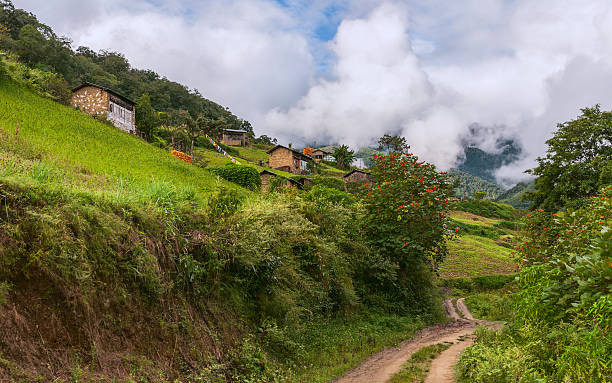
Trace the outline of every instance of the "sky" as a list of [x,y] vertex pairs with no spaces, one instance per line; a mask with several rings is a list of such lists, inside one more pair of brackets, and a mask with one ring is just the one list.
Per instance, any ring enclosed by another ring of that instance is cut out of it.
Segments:
[[230,108],[237,115],[252,122],[257,134],[266,134],[295,145],[345,143],[354,148],[371,145],[385,133],[404,135],[417,155],[445,169],[454,166],[465,142],[474,143],[487,151],[495,151],[499,139],[513,138],[523,147],[523,160],[498,170],[498,181],[508,183],[524,179],[524,170],[534,166],[536,157],[543,154],[557,124],[577,117],[581,108],[597,104],[612,110],[612,2],[608,0],[430,0],[426,1],[272,0],[15,0],[15,6],[29,10],[59,34],[72,38],[75,48],[80,45],[122,52],[135,68],[148,69],[200,91],[206,97]]

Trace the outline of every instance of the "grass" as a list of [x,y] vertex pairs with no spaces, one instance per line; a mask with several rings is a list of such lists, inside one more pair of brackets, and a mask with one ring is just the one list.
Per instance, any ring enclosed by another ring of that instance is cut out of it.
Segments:
[[516,266],[511,249],[501,246],[495,241],[491,239],[473,235],[464,235],[448,243],[449,255],[440,266],[441,276],[445,278],[468,277],[472,277],[495,274],[508,274],[516,271]]
[[512,302],[510,296],[513,291],[509,285],[508,287],[497,290],[493,290],[486,292],[479,292],[471,294],[466,297],[465,303],[474,316],[475,318],[493,321],[504,321],[510,319],[512,312]]
[[291,382],[306,382],[317,383],[328,382],[334,378],[340,376],[349,369],[358,365],[375,352],[386,347],[394,346],[411,337],[419,330],[424,327],[425,323],[417,318],[379,314],[359,316],[349,321],[339,318],[324,321],[317,326],[306,329],[294,335],[302,342],[307,345],[307,350],[300,357],[300,362],[296,367],[298,372]]
[[152,182],[165,182],[180,188],[186,187],[193,188],[200,197],[205,198],[221,187],[239,188],[219,179],[205,170],[181,161],[171,156],[169,152],[155,147],[132,135],[125,133],[114,127],[106,125],[81,112],[36,95],[24,87],[8,81],[0,81],[0,134],[4,133],[5,137],[0,142],[0,149],[14,153],[20,160],[34,160],[38,159],[42,162],[32,168],[32,176],[40,180],[51,177],[54,169],[70,169],[65,173],[76,173],[100,176],[96,183],[99,188],[114,189],[119,180],[129,180],[135,188],[144,187]]
[[389,383],[422,383],[425,381],[433,360],[445,350],[449,348],[451,344],[445,343],[423,347],[412,355],[410,360],[404,364],[401,371],[392,377]]
[[483,217],[469,212],[461,211],[453,211],[449,214],[450,218],[451,218],[459,222],[479,226],[492,227],[502,221],[501,219],[489,218]]

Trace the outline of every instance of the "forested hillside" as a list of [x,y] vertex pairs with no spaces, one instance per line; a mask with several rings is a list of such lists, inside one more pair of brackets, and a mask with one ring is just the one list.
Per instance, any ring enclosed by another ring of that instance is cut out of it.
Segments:
[[498,142],[498,153],[488,153],[476,147],[467,145],[464,149],[464,155],[457,167],[460,171],[470,174],[493,183],[497,182],[496,181],[494,172],[501,167],[517,160],[522,150],[514,140],[509,140]]

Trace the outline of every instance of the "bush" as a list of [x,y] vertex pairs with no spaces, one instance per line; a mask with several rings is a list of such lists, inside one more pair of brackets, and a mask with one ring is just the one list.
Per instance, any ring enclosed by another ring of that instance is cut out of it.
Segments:
[[345,205],[350,205],[356,202],[355,197],[349,193],[332,188],[321,185],[316,185],[305,195],[305,199],[309,201],[313,201],[319,203],[324,203]]
[[224,179],[237,184],[251,190],[258,190],[261,186],[261,179],[258,171],[251,166],[239,165],[231,163],[224,166],[218,167],[207,167],[206,169]]
[[312,177],[310,183],[306,187],[307,191],[308,190],[315,187],[320,185],[325,187],[343,191],[345,190],[344,186],[344,182],[342,179],[335,177],[330,177],[317,175],[317,176]]

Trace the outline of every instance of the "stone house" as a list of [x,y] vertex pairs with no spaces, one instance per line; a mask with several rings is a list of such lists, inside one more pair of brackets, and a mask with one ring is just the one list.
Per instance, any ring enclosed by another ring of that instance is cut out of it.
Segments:
[[90,83],[85,82],[71,91],[73,92],[71,103],[73,107],[78,109],[91,115],[104,116],[116,127],[128,133],[136,134],[135,113],[135,103],[128,98],[107,88]]
[[267,170],[260,171],[261,185],[262,192],[268,192],[270,188],[272,179],[278,177],[279,181],[279,186],[283,188],[294,187],[301,189],[303,184],[295,180],[287,177],[282,176],[278,174]]
[[356,169],[351,171],[343,176],[345,183],[354,182],[359,182],[363,183],[372,181],[372,178],[370,174],[371,173],[361,170]]
[[223,129],[221,143],[225,145],[232,146],[246,146],[247,140],[247,131],[243,130],[227,129]]
[[270,168],[284,171],[295,174],[309,174],[308,163],[313,164],[313,158],[299,151],[279,145],[268,151],[269,157],[269,166]]

